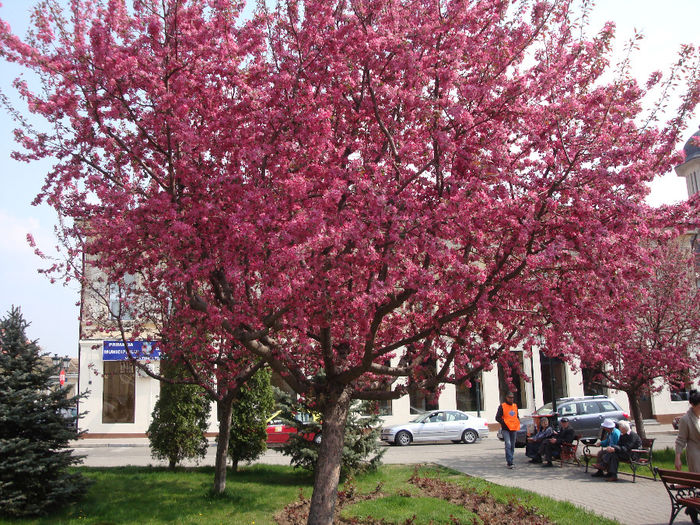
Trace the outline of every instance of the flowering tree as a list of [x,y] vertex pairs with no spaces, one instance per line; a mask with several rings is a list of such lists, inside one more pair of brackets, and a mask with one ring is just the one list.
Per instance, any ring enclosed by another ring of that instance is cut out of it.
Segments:
[[637,432],[645,438],[643,420],[639,404],[640,395],[661,391],[664,386],[683,383],[697,376],[700,365],[698,350],[700,342],[700,291],[696,285],[696,275],[686,236],[672,241],[667,241],[653,247],[653,256],[646,259],[646,274],[616,286],[589,303],[588,311],[579,317],[586,320],[583,325],[574,322],[568,325],[576,327],[572,335],[585,333],[585,341],[578,341],[586,351],[581,352],[581,365],[600,370],[596,379],[603,386],[626,392]]
[[[669,169],[684,117],[698,99],[697,72],[685,66],[695,51],[685,47],[669,85],[685,77],[690,87],[677,117],[661,129],[652,118],[637,126],[647,89],[667,81],[656,73],[644,89],[628,76],[624,63],[613,80],[604,81],[613,30],[609,25],[591,40],[585,39],[567,1],[547,2],[387,0],[281,1],[272,12],[261,9],[248,21],[239,21],[242,4],[229,0],[102,0],[72,0],[69,21],[50,0],[37,10],[34,36],[24,42],[2,27],[0,54],[37,72],[46,90],[38,94],[17,83],[31,110],[45,116],[53,127],[48,133],[17,132],[27,160],[49,156],[57,160],[38,199],[47,201],[68,219],[64,238],[81,240],[67,254],[88,253],[113,283],[129,274],[140,275],[144,294],[178,311],[178,323],[162,325],[163,352],[179,352],[169,341],[223,332],[240,359],[263,359],[323,415],[323,432],[308,523],[332,522],[345,424],[351,399],[398,398],[408,390],[459,380],[510,356],[508,349],[529,343],[532,312],[545,300],[563,315],[567,297],[586,283],[568,278],[566,287],[544,289],[542,281],[595,265],[596,247],[613,235],[626,237],[641,209],[647,180]],[[216,352],[216,345],[186,345],[184,351],[194,364]],[[611,256],[606,271],[612,275],[617,261]]]

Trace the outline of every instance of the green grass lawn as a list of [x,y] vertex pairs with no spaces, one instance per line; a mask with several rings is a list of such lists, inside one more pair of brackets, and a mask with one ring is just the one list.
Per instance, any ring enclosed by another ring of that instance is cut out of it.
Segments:
[[[310,497],[312,480],[310,475],[285,466],[255,465],[228,476],[226,493],[220,496],[212,496],[210,490],[213,480],[213,467],[170,470],[150,467],[82,468],[78,469],[95,482],[82,502],[73,505],[56,514],[38,519],[9,521],[0,519],[0,524],[20,523],[27,524],[89,524],[96,525],[125,524],[214,524],[261,525],[274,523],[273,515],[301,496]],[[353,504],[343,510],[343,515],[361,517],[370,515],[387,523],[401,523],[415,515],[422,517],[414,523],[452,524],[452,516],[464,523],[472,523],[473,516],[469,510],[437,498],[422,496],[418,488],[407,481],[415,471],[413,466],[386,465],[376,472],[359,476],[351,483],[357,493],[369,493],[381,486],[382,498]],[[501,487],[442,467],[428,466],[420,469],[421,477],[435,477],[465,486],[472,486],[481,491],[488,491],[496,500],[506,503],[516,500],[525,506],[537,508],[539,513],[558,523],[576,525],[583,523],[616,523],[590,514],[570,504],[556,501],[522,490]],[[348,483],[340,489],[349,489]]]
[[35,520],[11,521],[0,521],[1,523],[54,524],[149,524],[173,523],[182,524],[214,524],[227,523],[264,525],[274,523],[272,515],[298,496],[300,490],[308,496],[311,492],[312,476],[282,466],[256,465],[228,475],[226,492],[220,496],[213,496],[210,491],[214,477],[213,468],[209,467],[170,470],[163,468],[136,467],[102,468],[77,468],[95,482],[82,502],[73,505],[58,514]]

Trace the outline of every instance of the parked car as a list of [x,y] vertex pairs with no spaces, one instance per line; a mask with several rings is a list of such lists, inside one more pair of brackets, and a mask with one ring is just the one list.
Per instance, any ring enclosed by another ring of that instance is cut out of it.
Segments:
[[488,428],[486,419],[473,416],[457,410],[433,410],[420,415],[410,422],[381,428],[381,440],[391,444],[405,446],[413,442],[436,441],[449,440],[455,443],[463,442],[469,444],[476,442],[480,438],[488,437]]
[[[266,441],[268,445],[280,445],[286,443],[290,438],[290,434],[297,434],[297,428],[285,421],[280,417],[281,411],[276,411],[268,421],[266,430],[267,435]],[[313,441],[317,444],[321,442],[321,433],[315,431],[310,428],[308,432],[304,432],[300,435],[306,439]],[[308,414],[298,414],[294,417],[303,424],[310,424],[307,426],[312,427],[311,422],[314,421],[312,416]]]
[[[616,422],[620,420],[628,420],[629,416],[615,401],[603,395],[590,396],[563,398],[557,400],[557,413],[553,414],[552,403],[548,403],[538,409],[529,416],[521,416],[521,427],[516,436],[516,447],[525,447],[528,427],[534,427],[534,419],[540,417],[548,417],[551,421],[556,414],[556,418],[567,417],[576,434],[581,434],[583,443],[594,443],[600,435],[600,426],[604,418],[609,418]],[[498,439],[503,440],[500,428],[497,433]]]
[[79,418],[78,417],[78,411],[77,407],[71,407],[69,408],[58,409],[58,413],[65,419],[67,427],[73,430],[77,430]]

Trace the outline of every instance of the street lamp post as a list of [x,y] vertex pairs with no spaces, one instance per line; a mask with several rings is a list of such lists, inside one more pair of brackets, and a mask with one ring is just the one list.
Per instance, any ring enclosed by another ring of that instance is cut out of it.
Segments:
[[480,407],[481,403],[481,394],[480,390],[481,390],[480,386],[481,380],[480,378],[475,378],[476,388],[476,397],[477,413],[477,417],[480,417],[480,413],[481,411]]
[[62,387],[65,383],[66,377],[66,371],[70,364],[70,358],[67,356],[59,356],[55,353],[52,358],[53,366],[59,368],[59,383]]
[[549,359],[549,365],[550,385],[552,400],[553,421],[552,422],[555,426],[558,422],[557,413],[557,408],[555,387],[554,366],[554,361],[552,356],[550,354]]

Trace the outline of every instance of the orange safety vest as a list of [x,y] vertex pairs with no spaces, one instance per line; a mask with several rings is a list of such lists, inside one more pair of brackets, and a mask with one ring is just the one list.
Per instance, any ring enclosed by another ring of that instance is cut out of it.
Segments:
[[520,422],[518,416],[518,409],[516,403],[510,404],[504,403],[501,404],[503,412],[503,420],[507,427],[512,431],[516,431],[520,429]]

